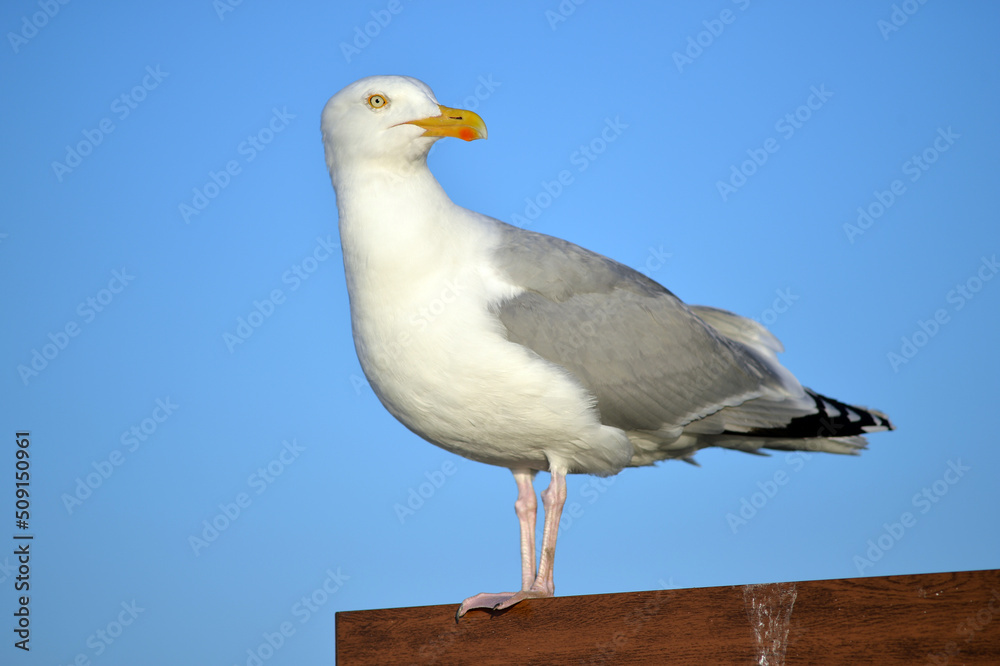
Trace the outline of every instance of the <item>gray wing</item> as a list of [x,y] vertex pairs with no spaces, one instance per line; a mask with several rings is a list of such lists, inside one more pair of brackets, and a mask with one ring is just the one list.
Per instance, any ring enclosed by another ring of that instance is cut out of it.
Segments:
[[[603,423],[631,431],[656,431],[677,436],[687,424],[762,396],[783,400],[803,390],[796,380],[771,358],[781,345],[760,325],[722,310],[689,307],[664,287],[630,268],[568,242],[500,223],[501,241],[494,251],[495,266],[512,282],[526,289],[522,294],[497,305],[497,313],[510,339],[571,372],[596,396]],[[705,320],[713,320],[723,333]],[[716,433],[727,426],[719,422]]]

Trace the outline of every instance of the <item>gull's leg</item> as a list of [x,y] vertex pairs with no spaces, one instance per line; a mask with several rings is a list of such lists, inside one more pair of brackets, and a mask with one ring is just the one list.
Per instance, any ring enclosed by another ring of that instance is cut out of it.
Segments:
[[555,549],[561,515],[567,496],[565,476],[564,472],[552,471],[550,486],[541,494],[545,513],[541,556],[536,578],[530,586],[504,600],[494,608],[498,610],[510,607],[525,599],[550,597],[554,596],[554,581],[553,574]]
[[515,470],[513,472],[518,488],[518,496],[515,502],[515,511],[519,521],[520,529],[520,543],[522,567],[522,589],[527,589],[532,583],[536,575],[535,535],[537,514],[537,501],[534,490],[533,483],[535,472],[530,470]]
[[[534,470],[517,469],[512,471],[518,488],[518,496],[515,502],[515,510],[520,526],[520,544],[522,567],[522,590],[528,589],[536,577],[535,562],[535,538],[537,503],[533,486]],[[482,593],[466,599],[458,609],[457,617],[462,617],[469,609],[482,608],[492,609],[516,594],[512,592],[505,593]]]

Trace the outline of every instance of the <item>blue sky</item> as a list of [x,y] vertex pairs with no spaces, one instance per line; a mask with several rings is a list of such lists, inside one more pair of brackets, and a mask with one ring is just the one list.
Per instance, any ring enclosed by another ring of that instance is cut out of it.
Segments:
[[329,95],[370,74],[408,74],[429,83],[443,104],[476,110],[490,128],[487,142],[440,141],[429,158],[432,169],[457,204],[586,246],[646,272],[688,302],[727,308],[766,323],[788,348],[781,360],[808,386],[841,400],[886,410],[899,430],[874,436],[861,457],[702,451],[698,467],[672,462],[606,479],[572,476],[555,571],[559,595],[1000,567],[1000,527],[988,512],[999,503],[997,432],[1000,225],[995,200],[999,9],[993,3],[764,3],[753,0],[634,4],[542,2],[487,7],[458,2],[270,3],[68,3],[47,0],[4,4],[2,205],[0,255],[7,286],[2,369],[3,470],[0,593],[3,614],[15,612],[13,433],[31,431],[31,652],[23,655],[7,632],[0,659],[6,663],[330,663],[339,610],[454,603],[475,592],[510,590],[521,580],[511,473],[458,458],[418,439],[384,411],[364,380],[352,346],[334,199],[323,159],[318,116]]

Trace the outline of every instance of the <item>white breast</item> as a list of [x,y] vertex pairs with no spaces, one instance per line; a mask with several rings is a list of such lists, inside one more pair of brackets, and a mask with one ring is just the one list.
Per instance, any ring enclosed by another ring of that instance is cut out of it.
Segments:
[[416,234],[418,224],[398,234],[377,233],[370,224],[358,238],[345,233],[344,246],[355,342],[363,370],[386,408],[407,427],[437,445],[474,460],[509,467],[549,468],[550,463],[575,471],[613,473],[629,462],[633,450],[623,432],[600,424],[592,395],[566,371],[544,360],[522,346],[509,342],[489,305],[518,292],[518,288],[502,280],[489,265],[489,255],[497,236],[481,217],[454,206],[466,218],[443,234],[437,219],[430,234]]

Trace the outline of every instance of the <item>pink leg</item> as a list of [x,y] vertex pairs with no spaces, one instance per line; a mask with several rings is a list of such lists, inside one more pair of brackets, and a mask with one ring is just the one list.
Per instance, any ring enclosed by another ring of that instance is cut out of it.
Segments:
[[541,494],[545,513],[541,556],[536,578],[529,588],[523,589],[494,607],[498,610],[510,607],[525,599],[550,597],[554,596],[554,557],[561,515],[566,499],[566,485],[564,473],[553,471],[550,486]]
[[553,574],[555,549],[561,515],[566,498],[565,472],[553,471],[550,485],[542,494],[543,505],[545,512],[541,558],[536,575],[534,567],[534,530],[536,506],[531,480],[532,473],[520,470],[514,472],[519,491],[515,507],[521,525],[522,589],[515,593],[482,593],[465,600],[458,609],[457,616],[460,617],[472,608],[484,608],[497,610],[508,608],[525,599],[555,596]]
[[532,584],[536,574],[535,565],[535,538],[537,507],[537,502],[533,485],[534,472],[530,470],[514,470],[514,475],[518,488],[518,495],[515,505],[515,511],[519,521],[520,531],[520,542],[522,569],[522,589],[525,589]]

